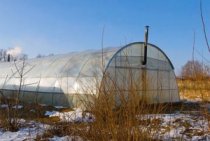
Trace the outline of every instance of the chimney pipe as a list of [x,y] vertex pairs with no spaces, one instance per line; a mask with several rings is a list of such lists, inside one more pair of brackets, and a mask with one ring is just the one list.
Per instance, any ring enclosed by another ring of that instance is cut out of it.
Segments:
[[145,26],[145,36],[144,49],[144,59],[142,63],[142,65],[146,65],[147,61],[147,50],[148,38],[149,26]]

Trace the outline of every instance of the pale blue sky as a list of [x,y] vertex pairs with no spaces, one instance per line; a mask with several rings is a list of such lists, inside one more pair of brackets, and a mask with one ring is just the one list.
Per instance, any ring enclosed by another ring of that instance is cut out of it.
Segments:
[[[75,51],[78,51],[90,49],[101,49],[101,37],[103,26],[105,26],[104,41],[104,47],[114,47],[124,45],[131,42],[144,40],[144,25],[150,25],[149,42],[159,46],[168,55],[175,67],[177,74],[188,59],[189,61],[192,57],[193,32],[195,31],[196,35],[196,41],[195,46],[197,50],[210,60],[210,54],[207,50],[202,32],[202,27],[199,9],[199,0],[0,0],[0,48],[5,48],[20,46],[29,57],[34,57],[38,54],[44,54],[46,55],[51,53],[58,54]],[[207,28],[208,38],[210,39],[210,0],[203,0],[203,10]],[[197,52],[194,57],[201,60]]]

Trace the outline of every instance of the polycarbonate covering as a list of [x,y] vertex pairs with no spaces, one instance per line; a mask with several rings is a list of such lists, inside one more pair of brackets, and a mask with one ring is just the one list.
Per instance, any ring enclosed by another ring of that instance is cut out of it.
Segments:
[[[106,48],[102,50],[96,51],[91,50],[82,52],[75,52],[63,55],[57,55],[48,57],[25,60],[25,62],[21,61],[14,62],[0,63],[0,87],[6,95],[10,95],[10,93],[21,88],[21,99],[30,102],[35,102],[53,105],[74,106],[78,105],[79,97],[80,95],[97,94],[99,88],[104,78],[103,74],[109,74],[111,78],[119,87],[122,86],[125,88],[125,92],[129,90],[130,79],[129,78],[131,73],[137,86],[136,90],[141,95],[145,94],[148,101],[152,103],[161,102],[175,102],[179,101],[178,90],[172,64],[166,55],[157,47],[151,44],[148,45],[147,56],[147,65],[142,65],[144,54],[144,44],[141,42],[136,42],[121,48]],[[144,88],[142,86],[143,77],[145,82],[151,84]]]
[[109,63],[106,72],[108,73],[111,80],[112,81],[107,83],[109,84],[114,81],[115,88],[120,89],[126,91],[132,91],[134,90],[140,95],[149,103],[159,103],[172,102],[176,102],[180,101],[176,80],[174,72],[174,68],[172,64],[164,52],[154,45],[148,43],[147,50],[147,61],[146,65],[143,65],[144,57],[144,43],[132,43],[122,48],[117,52]]

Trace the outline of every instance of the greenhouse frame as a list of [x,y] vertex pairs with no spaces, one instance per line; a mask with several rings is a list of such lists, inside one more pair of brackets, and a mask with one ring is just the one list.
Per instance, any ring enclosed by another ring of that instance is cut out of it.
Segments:
[[[120,90],[129,91],[131,85],[135,85],[134,90],[149,103],[157,103],[178,102],[180,101],[173,64],[162,50],[156,46],[148,43],[147,47],[146,62],[145,64],[143,63],[145,58],[145,51],[144,42],[135,42],[119,48],[106,48],[99,50],[90,50],[82,52],[74,52],[63,55],[57,55],[41,58],[29,59],[24,61],[8,62],[0,62],[0,88],[3,95],[10,98],[14,96],[19,90],[20,94],[19,97],[21,101],[29,103],[38,103],[50,105],[73,107],[77,107],[81,105],[80,96],[95,95],[99,93],[102,84],[112,83],[116,85],[114,91]],[[109,88],[105,88],[105,89],[110,90]],[[103,85],[109,87],[109,85]]]

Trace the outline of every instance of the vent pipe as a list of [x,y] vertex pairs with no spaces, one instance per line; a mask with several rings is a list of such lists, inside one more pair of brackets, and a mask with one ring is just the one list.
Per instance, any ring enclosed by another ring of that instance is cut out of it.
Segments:
[[147,48],[148,40],[148,36],[149,26],[145,26],[145,36],[144,49],[144,59],[142,63],[142,65],[146,65],[147,61]]

